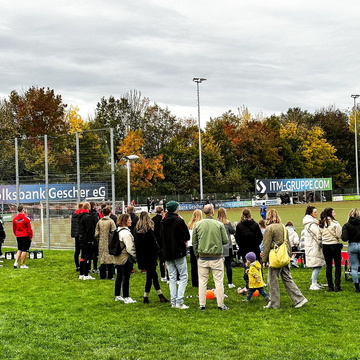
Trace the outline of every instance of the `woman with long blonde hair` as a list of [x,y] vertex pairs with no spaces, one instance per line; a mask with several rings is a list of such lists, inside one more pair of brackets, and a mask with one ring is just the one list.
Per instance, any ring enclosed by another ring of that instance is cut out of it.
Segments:
[[187,244],[188,248],[189,246],[190,256],[191,274],[191,278],[192,286],[197,288],[198,286],[198,275],[197,260],[194,254],[192,243],[192,234],[193,228],[195,223],[203,219],[202,212],[200,209],[196,209],[193,213],[191,219],[188,224],[188,227],[190,235],[190,239]]
[[225,265],[228,282],[228,287],[230,288],[234,288],[235,286],[232,281],[232,265],[231,267],[232,259],[232,244],[231,235],[235,235],[235,230],[230,222],[227,217],[226,209],[221,207],[218,211],[217,220],[223,223],[228,237],[228,244],[224,245],[223,246],[223,254],[225,259],[224,263]]
[[[273,268],[270,263],[268,274],[268,286],[270,294],[270,301],[264,308],[272,308],[276,309],[280,307],[279,275],[280,276],[287,292],[288,293],[296,308],[302,307],[308,300],[303,295],[294,282],[291,275],[289,264],[279,268]],[[280,246],[287,238],[287,232],[285,228],[281,223],[281,220],[276,209],[272,209],[267,213],[266,222],[266,230],[264,236],[263,256],[261,261],[268,262],[270,250],[276,245]],[[287,250],[290,257],[291,255],[291,250],[289,241],[287,241]]]
[[144,211],[140,213],[139,219],[135,227],[134,234],[136,252],[137,256],[138,266],[139,270],[146,270],[146,279],[143,303],[149,303],[149,294],[153,284],[161,303],[169,302],[162,293],[160,286],[156,269],[157,265],[158,249],[159,249],[154,232],[154,223],[150,218],[148,212]]

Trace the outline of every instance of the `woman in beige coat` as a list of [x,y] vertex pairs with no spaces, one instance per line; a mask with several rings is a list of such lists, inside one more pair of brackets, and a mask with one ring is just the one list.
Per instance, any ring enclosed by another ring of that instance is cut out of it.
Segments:
[[[127,304],[134,303],[137,302],[129,296],[129,284],[130,276],[133,265],[136,261],[136,253],[133,235],[132,234],[129,228],[131,225],[131,218],[129,214],[121,214],[117,221],[118,228],[117,229],[122,250],[120,256],[114,256],[114,264],[116,264],[117,276],[115,283],[115,301],[123,301]],[[123,289],[123,297],[120,296],[121,288]]]
[[116,230],[116,226],[114,222],[110,217],[111,209],[107,207],[103,209],[103,216],[98,222],[96,226],[95,233],[95,238],[98,242],[99,253],[100,271],[100,279],[113,279],[113,267],[114,259],[113,255],[109,254],[108,246],[109,232]]

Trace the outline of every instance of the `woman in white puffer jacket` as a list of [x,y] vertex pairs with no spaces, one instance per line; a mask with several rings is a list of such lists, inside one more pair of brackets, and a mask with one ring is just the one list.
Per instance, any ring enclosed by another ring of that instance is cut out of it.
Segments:
[[311,277],[312,283],[309,290],[320,290],[322,287],[318,283],[318,278],[321,268],[325,265],[325,261],[322,249],[321,241],[318,240],[319,223],[317,219],[317,211],[315,207],[308,205],[306,209],[305,215],[303,219],[304,230],[302,232],[302,237],[304,238],[305,248],[306,267],[312,267],[313,269]]

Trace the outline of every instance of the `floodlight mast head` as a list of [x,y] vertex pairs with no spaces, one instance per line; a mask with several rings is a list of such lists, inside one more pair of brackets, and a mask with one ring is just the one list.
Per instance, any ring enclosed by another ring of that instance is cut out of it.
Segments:
[[194,79],[193,77],[193,81],[197,83],[203,83],[201,82],[208,80],[204,78],[195,77]]
[[135,155],[129,155],[124,157],[128,160],[138,160],[139,158],[139,156]]

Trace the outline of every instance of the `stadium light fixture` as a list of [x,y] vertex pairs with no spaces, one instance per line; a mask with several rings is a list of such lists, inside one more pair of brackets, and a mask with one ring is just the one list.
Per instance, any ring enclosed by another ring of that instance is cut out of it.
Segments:
[[134,161],[139,159],[139,156],[135,155],[127,155],[129,156],[125,156],[127,168],[127,205],[129,206],[131,203],[130,185],[130,171],[131,167],[130,165],[130,161],[134,160]]
[[354,123],[355,141],[355,153],[356,171],[356,181],[357,191],[357,195],[359,195],[359,176],[358,161],[358,157],[357,138],[357,122],[356,115],[357,111],[356,100],[360,95],[351,95],[351,96],[354,100]]
[[208,79],[196,77],[192,79],[197,85],[197,92],[198,112],[198,122],[199,142],[199,163],[200,183],[200,201],[203,200],[203,187],[202,168],[202,156],[201,141],[201,137],[200,118],[200,110],[199,91],[199,84]]

